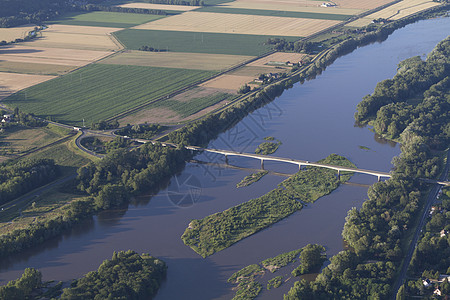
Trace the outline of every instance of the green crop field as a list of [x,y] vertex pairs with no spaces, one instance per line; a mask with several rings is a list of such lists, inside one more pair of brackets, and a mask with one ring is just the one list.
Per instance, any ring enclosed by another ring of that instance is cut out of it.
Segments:
[[13,108],[17,106],[23,111],[30,112],[42,117],[51,117],[53,120],[69,124],[80,126],[84,118],[86,125],[106,119],[136,106],[169,94],[177,90],[195,83],[214,74],[214,72],[205,71],[150,67],[94,64],[81,69],[62,77],[57,78],[29,88],[8,97],[2,102]]
[[74,25],[85,26],[112,27],[121,28],[126,28],[134,26],[156,20],[166,17],[162,15],[139,14],[129,13],[110,12],[96,11],[95,12],[81,13],[72,13],[64,14],[60,19],[53,21],[47,23],[50,24]]
[[[153,30],[129,29],[124,30],[113,33],[127,48],[137,50],[144,45],[149,45],[158,49],[165,49],[169,51],[178,52],[224,54],[258,56],[271,50],[271,46],[264,43],[273,36],[255,35],[216,33],[188,32]],[[295,37],[279,37],[291,42],[300,39]]]
[[352,16],[350,15],[329,14],[321,13],[299,12],[287,11],[266,10],[260,9],[244,9],[238,8],[218,7],[212,6],[214,7],[205,7],[195,10],[198,12],[226,13],[231,14],[240,14],[251,15],[268,16],[283,17],[300,18],[315,19],[332,20],[343,21],[348,19]]
[[171,99],[163,100],[150,105],[145,108],[155,108],[162,107],[167,108],[177,113],[183,118],[187,117],[198,112],[203,109],[225,100],[231,101],[237,97],[237,96],[233,94],[223,93],[216,93],[204,97],[192,98],[185,102]]

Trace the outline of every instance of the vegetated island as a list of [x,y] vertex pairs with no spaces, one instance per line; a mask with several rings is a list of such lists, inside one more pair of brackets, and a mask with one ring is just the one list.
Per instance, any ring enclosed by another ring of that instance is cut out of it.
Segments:
[[138,254],[131,250],[126,251],[114,252],[111,260],[105,260],[99,267],[97,271],[90,272],[83,277],[73,281],[70,287],[61,291],[62,282],[55,284],[52,282],[42,282],[42,275],[38,270],[31,268],[26,268],[21,278],[16,280],[10,281],[7,285],[0,287],[0,299],[27,299],[56,298],[68,300],[69,299],[152,299],[160,287],[161,281],[165,278],[167,270],[166,264],[161,260],[146,254]]
[[[199,220],[192,220],[182,236],[183,242],[201,256],[206,257],[224,249],[241,240],[275,223],[301,209],[304,205],[300,202],[313,202],[320,197],[329,193],[338,187],[339,183],[348,180],[352,174],[344,174],[338,179],[335,173],[331,170],[316,167],[312,167],[304,171],[300,171],[280,184],[279,187],[262,196],[233,207],[224,211],[211,215]],[[344,166],[354,166],[351,162],[339,155],[333,154],[318,162]]]
[[275,153],[279,147],[282,143],[281,141],[277,140],[277,142],[273,142],[274,138],[275,137],[268,136],[270,137],[263,138],[268,141],[266,142],[264,142],[259,145],[256,149],[255,152],[257,154],[267,155]]
[[253,173],[247,176],[236,185],[237,188],[244,187],[248,186],[258,181],[269,172],[265,170],[255,173]]
[[[292,276],[298,276],[302,274],[306,274],[319,269],[326,259],[325,250],[323,246],[315,244],[309,244],[303,248],[280,254],[274,257],[264,260],[258,264],[252,264],[234,273],[228,280],[229,283],[237,284],[235,297],[232,300],[245,299],[255,299],[263,289],[263,278],[267,271],[274,272],[300,259],[300,265],[292,272]],[[283,276],[277,276],[267,281],[267,290],[281,286],[283,282]],[[294,271],[300,269],[303,271],[294,273]]]

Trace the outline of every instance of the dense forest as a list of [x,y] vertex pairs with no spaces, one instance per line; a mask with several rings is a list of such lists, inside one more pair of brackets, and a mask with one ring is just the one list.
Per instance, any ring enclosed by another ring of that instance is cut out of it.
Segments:
[[167,268],[166,264],[162,261],[147,254],[140,255],[133,251],[126,251],[114,252],[111,260],[105,260],[99,267],[97,271],[90,272],[84,277],[75,281],[70,288],[64,289],[60,299],[72,300],[75,299],[128,299],[132,300],[145,299],[151,299],[156,293],[162,281],[166,276]]
[[3,204],[28,192],[34,189],[52,181],[59,175],[59,169],[52,159],[40,159],[38,160],[26,160],[18,162],[0,164],[0,204]]
[[[324,269],[314,282],[300,281],[285,295],[285,299],[385,299],[390,295],[395,276],[404,254],[403,243],[413,225],[414,220],[420,210],[429,187],[417,179],[421,177],[438,177],[440,170],[440,161],[431,150],[435,140],[439,139],[440,131],[411,130],[401,136],[401,154],[393,160],[394,165],[393,176],[390,180],[374,184],[368,191],[368,199],[363,205],[361,209],[353,209],[348,212],[343,232],[343,236],[349,246],[348,250],[342,251],[331,259],[331,264]],[[448,39],[439,44],[430,56],[432,60],[440,61],[449,58],[441,53],[448,53],[450,45]],[[448,99],[448,90],[430,85],[424,97],[437,94],[441,94]],[[423,127],[430,128],[437,126],[443,121],[439,118],[423,118]],[[421,69],[424,70],[434,70],[437,78],[442,75],[442,66],[437,66]],[[416,76],[406,77],[413,81],[418,83]],[[409,127],[416,121],[410,120],[405,126]],[[408,94],[411,98],[417,96],[417,92]],[[439,109],[442,104],[435,104],[437,111]],[[408,86],[410,81],[405,81],[404,85]],[[422,74],[422,78],[427,78],[427,74]],[[368,102],[366,97],[363,101]],[[448,114],[446,120],[448,125]]]
[[388,79],[378,83],[373,94],[367,96],[358,104],[355,116],[356,121],[363,123],[373,120],[373,125],[376,132],[392,138],[398,138],[403,132],[404,135],[417,134],[423,137],[429,145],[438,148],[445,148],[449,142],[450,134],[449,114],[450,106],[449,96],[446,94],[450,86],[450,37],[438,44],[424,62],[418,57],[411,58],[400,63],[397,74],[392,79]]
[[188,151],[184,149],[174,149],[156,144],[148,143],[132,151],[125,149],[113,150],[99,162],[87,164],[79,169],[77,178],[79,190],[88,194],[94,197],[95,206],[100,209],[105,209],[120,206],[128,203],[130,195],[154,188],[159,186],[162,180],[168,177],[184,165],[184,161],[188,154]]

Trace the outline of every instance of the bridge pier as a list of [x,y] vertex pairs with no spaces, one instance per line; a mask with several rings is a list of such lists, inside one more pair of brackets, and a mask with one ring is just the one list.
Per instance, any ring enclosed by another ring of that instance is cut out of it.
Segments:
[[337,170],[337,179],[340,180],[340,170]]
[[228,157],[226,154],[225,157],[225,162],[228,166],[229,163],[228,161]]
[[378,176],[378,182],[382,181],[381,180],[381,176]]
[[265,160],[261,159],[261,169],[264,170],[264,161]]
[[301,169],[302,165],[300,163],[299,165],[299,171],[301,171]]

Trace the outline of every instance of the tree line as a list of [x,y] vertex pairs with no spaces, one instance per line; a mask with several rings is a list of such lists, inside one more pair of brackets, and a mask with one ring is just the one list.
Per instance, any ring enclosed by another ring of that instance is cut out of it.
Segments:
[[143,2],[155,4],[159,4],[176,5],[195,6],[202,6],[204,5],[204,1],[202,0],[193,0],[189,1],[183,0],[147,0],[143,1]]
[[6,203],[34,189],[50,182],[57,178],[59,174],[59,167],[50,159],[39,159],[35,160],[25,160],[17,162],[0,164],[0,204]]

